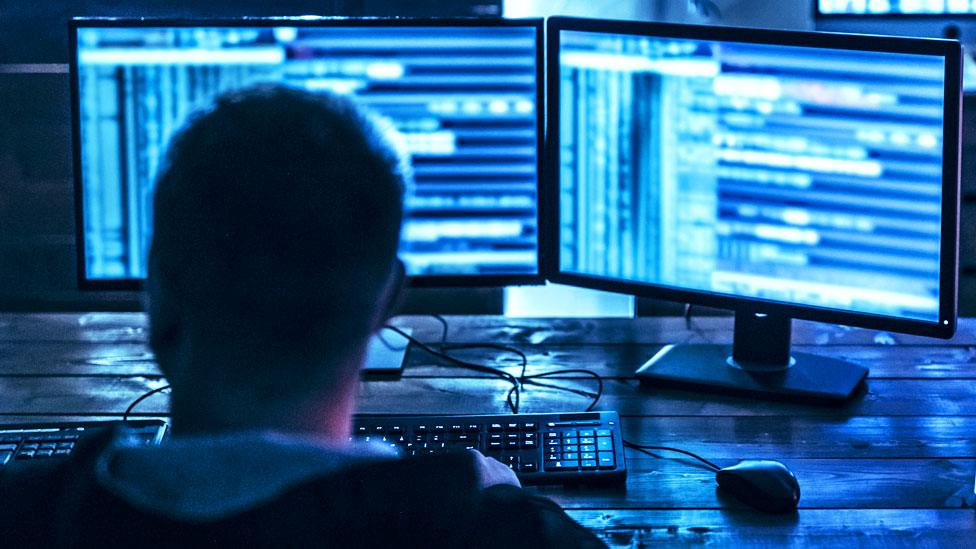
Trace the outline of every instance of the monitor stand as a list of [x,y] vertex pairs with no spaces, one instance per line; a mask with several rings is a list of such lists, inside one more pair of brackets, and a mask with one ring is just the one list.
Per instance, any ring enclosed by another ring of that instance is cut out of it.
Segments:
[[[383,328],[373,335],[369,341],[363,366],[360,374],[365,377],[372,377],[376,376],[383,377],[400,375],[405,367],[405,361],[409,346],[409,341],[399,334],[391,330]],[[407,335],[412,335],[412,328],[401,328]]]
[[735,318],[733,347],[713,344],[691,344],[667,345],[637,370],[636,376],[644,384],[662,386],[673,386],[706,390],[714,392],[746,394],[769,398],[839,404],[851,398],[868,373],[867,368],[850,362],[804,353],[790,353],[791,321],[790,317],[751,312],[738,311]]

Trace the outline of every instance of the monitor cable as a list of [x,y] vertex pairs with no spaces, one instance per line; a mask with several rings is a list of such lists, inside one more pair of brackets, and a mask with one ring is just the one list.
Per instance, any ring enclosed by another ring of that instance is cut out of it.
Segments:
[[136,399],[128,406],[123,415],[122,421],[128,421],[131,414],[138,404],[155,394],[160,393],[165,390],[170,389],[171,385],[167,384],[151,390],[143,394]]

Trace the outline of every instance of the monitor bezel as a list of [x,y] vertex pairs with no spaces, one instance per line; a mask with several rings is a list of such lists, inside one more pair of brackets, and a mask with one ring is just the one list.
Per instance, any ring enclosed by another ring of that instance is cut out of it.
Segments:
[[537,159],[536,197],[537,249],[536,274],[419,275],[407,277],[408,287],[418,288],[483,287],[487,288],[520,285],[540,285],[545,283],[542,256],[542,223],[541,208],[543,189],[545,112],[544,33],[544,18],[516,18],[512,19],[469,17],[360,17],[300,16],[294,17],[186,18],[79,17],[71,18],[68,23],[69,39],[69,69],[72,135],[72,156],[75,212],[76,259],[78,288],[84,291],[141,291],[144,287],[145,278],[89,278],[87,273],[83,193],[84,185],[81,164],[80,109],[77,38],[79,29],[97,28],[200,27],[268,27],[283,26],[306,27],[518,27],[533,28],[536,32],[536,105]]
[[[795,318],[944,338],[952,337],[957,323],[959,188],[962,92],[961,67],[961,47],[957,41],[801,31],[792,31],[575,18],[554,16],[547,21],[547,140],[545,173],[547,180],[542,213],[546,224],[542,239],[544,268],[548,281],[600,290],[689,303],[726,309],[763,312]],[[764,299],[567,272],[560,270],[559,200],[560,186],[559,153],[559,46],[561,31],[576,31],[685,39],[812,47],[817,48],[931,55],[945,57],[944,128],[952,128],[943,137],[942,231],[940,255],[939,319],[934,321],[880,315]]]

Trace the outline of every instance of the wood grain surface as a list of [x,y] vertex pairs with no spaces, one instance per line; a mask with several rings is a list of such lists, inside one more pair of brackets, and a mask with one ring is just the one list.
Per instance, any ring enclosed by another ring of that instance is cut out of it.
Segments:
[[[624,487],[531,487],[565,506],[572,515],[614,547],[637,547],[649,544],[779,547],[864,546],[907,547],[963,547],[976,545],[976,511],[969,507],[976,469],[976,320],[962,319],[957,337],[947,341],[806,322],[795,322],[793,339],[796,349],[860,363],[871,369],[865,390],[844,407],[824,407],[650,387],[638,383],[632,373],[664,344],[686,342],[728,344],[731,339],[731,317],[612,319],[507,319],[500,317],[448,317],[450,343],[512,345],[527,354],[529,374],[574,367],[592,370],[604,378],[604,393],[596,409],[620,411],[625,439],[648,444],[673,446],[699,453],[723,465],[747,458],[780,459],[795,472],[803,490],[799,512],[782,517],[758,513],[716,490],[714,475],[686,457],[658,452],[652,457],[627,450],[628,481]],[[10,314],[0,314],[0,423],[19,423],[117,418],[136,397],[166,383],[146,343],[147,320],[140,314]],[[505,413],[506,382],[454,366],[413,347],[402,378],[362,381],[359,408],[361,412],[426,414]],[[528,387],[522,393],[523,412],[580,411],[590,403],[587,398],[546,388]],[[518,373],[522,364],[515,354],[487,348],[452,350],[454,356]],[[415,336],[434,345],[441,341],[441,325],[429,317],[398,317],[396,324],[413,327]],[[135,412],[141,417],[166,417],[169,398],[164,392],[145,400]],[[583,374],[550,381],[578,389],[595,390],[595,382]]]

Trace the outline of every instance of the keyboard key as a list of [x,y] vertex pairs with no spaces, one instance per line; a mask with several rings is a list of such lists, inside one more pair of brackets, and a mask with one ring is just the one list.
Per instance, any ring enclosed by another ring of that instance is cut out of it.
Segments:
[[7,435],[0,437],[0,443],[18,443],[24,437],[21,435]]
[[596,446],[594,445],[580,445],[580,451],[583,452],[596,452]]
[[506,433],[505,436],[506,440],[513,440],[518,441],[520,437],[519,433]]
[[466,425],[466,431],[471,432],[480,432],[481,430],[481,425],[477,423],[470,423]]
[[507,440],[505,444],[507,449],[517,449],[519,446],[519,442],[516,438],[516,440]]
[[574,438],[578,436],[577,431],[573,430],[565,430],[567,431],[563,431],[563,438]]
[[582,437],[589,437],[591,438],[595,436],[595,434],[593,430],[582,430],[580,431],[579,432],[579,436]]
[[522,431],[536,431],[538,428],[538,422],[523,422],[520,426]]
[[582,460],[581,463],[581,467],[584,469],[595,469],[597,468],[597,464],[596,460]]
[[521,461],[519,471],[526,473],[532,473],[537,472],[537,464],[533,461]]
[[611,437],[612,435],[612,431],[610,430],[605,429],[601,429],[596,431],[596,436],[599,437]]
[[34,442],[36,443],[28,443],[23,445],[22,450],[37,450],[39,447],[39,443]]
[[614,454],[611,452],[598,452],[598,464],[600,468],[613,468],[615,464],[614,459]]
[[54,451],[54,455],[60,457],[66,456],[70,455],[71,451],[70,449],[58,449]]
[[464,425],[462,424],[450,424],[447,430],[451,433],[460,433],[464,431]]
[[548,440],[551,439],[561,439],[561,433],[557,431],[549,431],[545,433],[544,438]]
[[521,446],[522,444],[522,448],[529,449],[534,449],[538,447],[537,442],[538,441],[532,440],[523,440]]
[[413,430],[415,434],[426,434],[430,432],[429,426],[425,424],[419,424],[421,425],[416,425]]
[[357,426],[355,430],[355,434],[361,436],[366,435],[368,432],[368,428],[365,426]]
[[392,434],[399,434],[403,432],[403,430],[402,426],[396,425],[390,427],[389,432]]
[[562,453],[558,452],[549,452],[546,457],[546,461],[557,461],[562,459]]
[[431,431],[435,433],[444,433],[446,430],[446,425],[444,424],[436,424],[431,427]]
[[516,422],[508,422],[510,423],[506,423],[506,431],[512,432],[514,431],[518,431],[519,429],[519,424]]
[[522,440],[536,440],[537,438],[537,433],[532,432],[522,433]]
[[571,437],[569,438],[564,438],[563,440],[563,444],[570,444],[572,445],[579,444],[579,439],[575,437]]
[[52,449],[40,449],[35,452],[35,457],[51,457],[53,454],[54,450]]
[[479,435],[477,434],[463,433],[465,434],[459,434],[449,435],[448,440],[452,441],[471,442],[477,443],[479,439]]
[[585,460],[594,460],[597,458],[596,453],[590,452],[584,452],[580,454],[580,459]]
[[13,455],[13,451],[0,451],[0,465],[4,465],[11,459]]
[[608,451],[613,449],[612,439],[610,438],[601,437],[597,439],[597,445],[598,451]]
[[492,433],[498,433],[504,431],[504,426],[500,423],[490,423],[488,427],[488,431]]
[[489,441],[487,447],[490,450],[500,450],[504,448],[504,442],[502,441]]
[[16,459],[29,459],[34,457],[35,450],[22,450],[16,455]]
[[568,462],[557,460],[553,461],[547,461],[545,464],[545,470],[550,471],[570,470],[570,469],[574,470],[578,468],[578,462]]
[[578,452],[579,450],[579,446],[577,445],[563,445],[563,451],[568,452]]
[[488,435],[488,440],[491,441],[503,441],[504,439],[504,434],[500,433],[492,433]]
[[39,449],[52,449],[52,450],[56,447],[56,443],[50,442],[46,442],[39,444]]
[[560,439],[548,439],[546,442],[546,447],[550,447],[561,446],[562,444]]
[[381,425],[371,427],[370,432],[374,434],[382,434],[386,432],[385,426]]
[[17,444],[0,444],[0,452],[11,451],[12,451],[16,450],[17,446]]
[[595,438],[591,437],[582,437],[582,435],[579,439],[579,444],[584,445],[591,445],[595,444]]
[[578,453],[567,452],[562,454],[562,460],[571,461],[576,461],[580,459],[580,457]]

